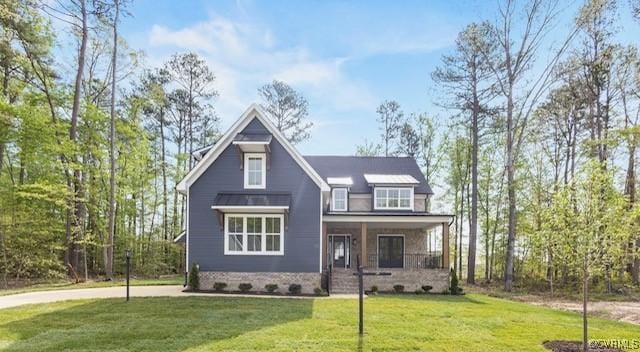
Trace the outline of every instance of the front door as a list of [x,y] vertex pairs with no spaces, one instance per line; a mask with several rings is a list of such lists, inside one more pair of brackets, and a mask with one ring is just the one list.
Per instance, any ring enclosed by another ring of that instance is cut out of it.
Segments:
[[350,237],[342,235],[333,235],[329,237],[331,241],[330,252],[330,256],[332,264],[334,268],[345,268],[349,267],[350,255]]
[[396,236],[380,235],[378,238],[378,267],[383,268],[403,268],[404,258],[404,236]]

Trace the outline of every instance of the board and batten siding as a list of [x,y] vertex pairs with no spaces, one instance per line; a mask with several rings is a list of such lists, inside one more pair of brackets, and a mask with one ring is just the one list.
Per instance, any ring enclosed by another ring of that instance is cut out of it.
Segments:
[[[270,166],[266,175],[266,189],[244,190],[243,172],[240,168],[240,153],[234,145],[229,145],[200,177],[189,187],[188,227],[189,264],[198,263],[200,271],[254,272],[319,272],[321,236],[320,213],[321,213],[320,188],[296,162],[278,141],[274,138],[270,145]],[[285,192],[291,194],[291,201],[287,227],[284,232],[284,256],[261,255],[224,255],[224,233],[215,212],[211,207],[218,192],[277,193]],[[255,117],[241,133],[270,133]]]

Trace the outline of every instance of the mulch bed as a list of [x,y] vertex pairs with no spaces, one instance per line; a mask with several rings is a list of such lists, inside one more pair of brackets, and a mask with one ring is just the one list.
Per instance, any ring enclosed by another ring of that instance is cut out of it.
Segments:
[[[547,341],[542,344],[545,348],[554,352],[582,352],[582,342],[574,341],[570,341],[557,340],[553,341]],[[589,352],[624,352],[620,349],[602,348],[589,347]]]
[[208,290],[204,289],[198,290],[185,289],[181,292],[207,293],[208,294],[212,293],[217,294],[237,294],[259,296],[278,296],[301,297],[325,297],[330,296],[324,292],[320,295],[303,293],[297,294],[274,292],[252,291],[244,292],[233,290],[223,290],[225,291]]

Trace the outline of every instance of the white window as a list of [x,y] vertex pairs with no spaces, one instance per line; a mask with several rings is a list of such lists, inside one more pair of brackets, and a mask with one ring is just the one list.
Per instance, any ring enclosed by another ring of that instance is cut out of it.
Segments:
[[347,205],[348,193],[346,188],[336,188],[332,190],[332,210],[337,211],[347,211]]
[[413,188],[399,188],[377,187],[376,186],[374,194],[374,208],[377,209],[406,210],[413,210]]
[[259,188],[266,188],[266,155],[263,153],[244,153],[244,188],[250,188],[254,189]]
[[225,217],[225,225],[224,255],[283,255],[284,218],[283,215],[245,215],[227,214]]

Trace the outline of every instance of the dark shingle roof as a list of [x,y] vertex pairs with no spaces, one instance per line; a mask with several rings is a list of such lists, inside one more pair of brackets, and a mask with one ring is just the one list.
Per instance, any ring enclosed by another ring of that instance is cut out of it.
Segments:
[[290,206],[290,194],[257,194],[235,193],[218,193],[214,201],[213,205],[220,206]]
[[370,188],[365,179],[363,174],[383,174],[396,175],[405,174],[413,176],[419,183],[415,189],[415,193],[426,194],[433,194],[431,188],[427,183],[419,167],[414,159],[410,157],[368,157],[346,156],[303,156],[307,161],[325,181],[329,177],[350,177],[354,180],[351,188],[351,192],[356,193],[370,193]]

